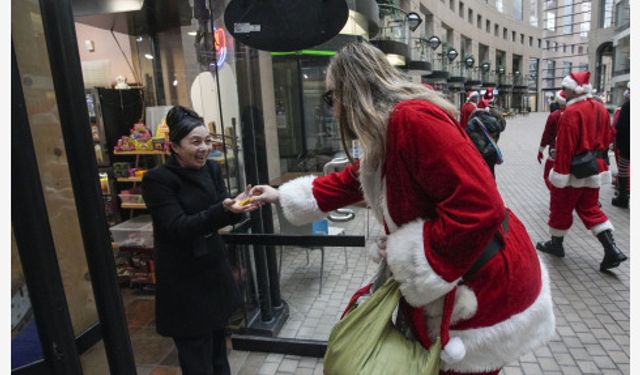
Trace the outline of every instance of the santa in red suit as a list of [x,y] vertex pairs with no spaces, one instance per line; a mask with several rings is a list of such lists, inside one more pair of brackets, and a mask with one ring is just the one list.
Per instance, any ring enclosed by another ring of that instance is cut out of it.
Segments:
[[564,93],[561,89],[555,96],[555,102],[559,105],[559,109],[552,112],[548,117],[542,136],[537,157],[538,162],[541,163],[543,158],[543,154],[547,146],[549,147],[548,156],[545,163],[543,176],[545,184],[550,191],[554,186],[548,181],[548,177],[551,169],[552,169],[555,155],[555,144],[557,132],[557,126],[562,113],[566,107],[566,98]]
[[460,125],[464,128],[466,128],[467,124],[472,112],[476,110],[478,101],[481,95],[476,91],[468,92],[468,96],[467,100],[462,107],[460,111]]
[[[268,186],[255,186],[252,192],[258,202],[279,202],[287,219],[295,223],[307,223],[326,216],[332,210],[364,200],[371,206],[376,218],[385,227],[386,245],[374,246],[374,252],[384,256],[393,277],[398,283],[408,310],[402,310],[414,329],[414,336],[426,347],[440,335],[440,323],[450,320],[442,337],[441,374],[498,374],[501,368],[542,345],[554,335],[555,323],[549,281],[545,266],[539,258],[523,225],[513,213],[505,207],[492,175],[462,127],[455,121],[453,105],[420,85],[406,81],[387,61],[383,53],[365,42],[346,45],[332,60],[328,68],[327,81],[335,116],[339,119],[344,134],[354,133],[362,146],[361,160],[339,172],[319,177],[309,176],[290,181],[276,190]],[[386,93],[385,101],[372,93]]]
[[[590,72],[572,72],[562,80],[562,85],[567,101],[567,106],[561,117],[558,126],[556,141],[556,155],[553,167],[549,175],[549,180],[554,187],[551,191],[551,198],[549,223],[551,240],[543,243],[539,241],[536,247],[541,251],[559,257],[564,257],[563,239],[572,224],[574,209],[588,230],[591,230],[604,247],[604,257],[600,265],[600,270],[605,271],[616,267],[627,258],[617,246],[613,237],[614,227],[598,204],[598,199],[600,186],[611,183],[611,177],[608,168],[607,153],[611,138],[611,131],[609,113],[601,103],[591,98]],[[581,155],[587,152],[592,152],[598,169],[593,175],[581,178],[572,174],[572,162],[577,155]]]
[[485,92],[482,99],[478,105],[478,108],[483,109],[487,108],[490,106],[494,99],[494,89],[490,86]]

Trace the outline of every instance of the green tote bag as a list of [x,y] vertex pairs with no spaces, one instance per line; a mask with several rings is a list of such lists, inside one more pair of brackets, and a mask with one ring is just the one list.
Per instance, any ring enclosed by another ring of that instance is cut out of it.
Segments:
[[344,318],[335,325],[330,335],[327,350],[324,357],[324,374],[329,375],[435,375],[439,374],[441,344],[439,339],[433,344],[429,350],[425,350],[417,340],[409,340],[397,329],[393,325],[391,321],[392,315],[401,297],[398,282],[389,278],[385,283],[360,305],[349,310]]

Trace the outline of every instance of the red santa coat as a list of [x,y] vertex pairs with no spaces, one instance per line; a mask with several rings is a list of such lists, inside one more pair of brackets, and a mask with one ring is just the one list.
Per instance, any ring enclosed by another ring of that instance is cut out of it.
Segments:
[[584,178],[577,178],[571,174],[571,162],[575,155],[588,151],[607,151],[612,139],[611,135],[610,116],[603,104],[594,100],[587,95],[583,95],[569,101],[560,119],[556,141],[556,156],[553,168],[550,173],[549,180],[555,187],[562,188],[569,186],[576,188],[598,188],[603,185],[611,183],[611,177],[606,161],[600,158],[596,159],[599,166],[599,174]]
[[547,271],[534,249],[524,227],[514,214],[506,210],[490,171],[460,125],[437,106],[419,99],[398,103],[390,116],[387,145],[387,156],[383,166],[373,170],[364,159],[358,171],[350,166],[338,173],[319,177],[302,177],[280,187],[280,203],[287,218],[294,222],[309,222],[325,216],[328,212],[364,199],[370,204],[377,219],[384,224],[387,234],[387,262],[407,302],[412,306],[425,308],[428,333],[433,340],[437,336],[442,315],[444,295],[453,289],[475,261],[496,231],[502,232],[501,224],[507,211],[509,226],[503,249],[463,285],[458,287],[450,327],[450,336],[461,338],[467,353],[459,363],[442,362],[442,369],[463,372],[484,372],[500,368],[542,344],[554,334],[555,324]]
[[539,150],[539,152],[543,153],[546,147],[549,146],[549,155],[546,160],[543,174],[545,183],[550,190],[552,184],[548,181],[548,177],[553,166],[554,159],[552,156],[552,152],[555,148],[556,137],[557,133],[557,126],[563,111],[563,109],[559,109],[552,112],[548,117],[541,139]]
[[491,101],[491,100],[483,98],[479,103],[478,106],[478,108],[483,109],[489,108]]
[[462,107],[460,113],[460,125],[464,128],[466,128],[467,124],[468,121],[472,113],[476,108],[476,104],[472,102],[468,101]]

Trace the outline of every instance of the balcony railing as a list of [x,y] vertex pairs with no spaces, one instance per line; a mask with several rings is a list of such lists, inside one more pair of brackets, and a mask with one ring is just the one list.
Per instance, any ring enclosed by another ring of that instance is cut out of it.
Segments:
[[482,72],[481,75],[483,83],[484,84],[486,84],[491,83],[489,84],[495,85],[496,83],[496,74],[493,72]]
[[449,72],[449,76],[452,77],[466,77],[465,73],[464,64],[460,62],[451,62],[447,64],[447,71]]
[[497,81],[498,86],[512,86],[513,84],[512,76],[509,74],[498,74],[497,77]]
[[409,26],[406,17],[406,12],[401,9],[391,5],[385,4],[378,4],[381,23],[381,27],[376,39],[379,40],[390,40],[406,44],[409,44]]
[[465,76],[467,81],[482,81],[481,73],[479,68],[477,67],[473,67],[475,68],[465,68]]

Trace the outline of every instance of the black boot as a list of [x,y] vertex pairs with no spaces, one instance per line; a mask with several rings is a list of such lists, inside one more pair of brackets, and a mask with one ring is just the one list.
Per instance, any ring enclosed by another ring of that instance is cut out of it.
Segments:
[[563,245],[563,237],[552,236],[550,241],[542,242],[537,242],[536,247],[539,251],[553,255],[557,257],[564,257],[565,255]]
[[611,202],[614,206],[622,208],[628,208],[629,201],[628,182],[628,177],[618,177],[618,193],[617,197],[613,198]]
[[603,259],[600,265],[600,270],[603,271],[619,266],[619,264],[628,259],[621,251],[617,246],[614,240],[613,236],[612,231],[608,229],[599,233],[597,237],[601,244],[603,245],[605,254]]

